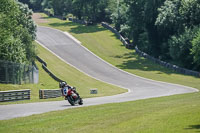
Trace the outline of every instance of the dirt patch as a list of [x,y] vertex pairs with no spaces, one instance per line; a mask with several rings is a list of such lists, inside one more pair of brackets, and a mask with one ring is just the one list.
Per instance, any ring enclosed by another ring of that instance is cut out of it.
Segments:
[[37,24],[42,23],[48,23],[48,20],[44,19],[39,13],[33,13],[32,18]]

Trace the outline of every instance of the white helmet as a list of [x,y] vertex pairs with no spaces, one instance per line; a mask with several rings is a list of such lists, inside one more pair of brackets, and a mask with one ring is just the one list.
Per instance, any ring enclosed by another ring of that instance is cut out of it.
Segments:
[[65,87],[67,84],[64,80],[62,83],[61,81],[59,87],[60,85],[60,89],[61,88]]

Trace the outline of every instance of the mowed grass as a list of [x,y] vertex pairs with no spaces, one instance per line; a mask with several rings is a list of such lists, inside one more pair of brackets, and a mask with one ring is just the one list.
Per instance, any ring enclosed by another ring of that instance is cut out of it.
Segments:
[[[93,97],[106,96],[113,95],[125,92],[127,92],[127,90],[96,80],[84,74],[62,61],[57,57],[44,48],[38,44],[36,44],[37,46],[38,52],[38,56],[42,58],[45,62],[46,60],[49,70],[51,71],[57,76],[61,79],[68,82],[71,86],[73,86],[77,87],[77,91],[79,92],[81,97],[86,98]],[[63,100],[63,98],[62,97],[50,99],[42,99],[44,100],[39,99],[39,89],[58,89],[59,87],[59,83],[51,78],[42,68],[42,67],[41,63],[37,62],[36,63],[39,68],[39,83],[37,84],[28,84],[18,85],[4,84],[0,84],[0,91],[13,90],[27,89],[31,89],[31,100],[20,101],[14,102],[1,102],[0,105],[3,104],[26,103],[31,102],[50,101]],[[98,94],[90,94],[90,89],[92,89],[93,88],[97,88],[98,90]]]
[[14,132],[25,133],[29,132],[34,133],[75,133],[116,133],[193,133],[200,132],[200,95],[197,93],[193,94],[188,94],[166,97],[149,99],[147,100],[140,100],[132,102],[109,104],[94,106],[77,108],[60,111],[46,113],[38,115],[34,115],[29,117],[25,117],[8,120],[0,121],[0,132],[4,132],[9,133]]
[[115,34],[104,28],[101,25],[87,26],[82,25],[68,21],[64,21],[56,18],[48,17],[44,14],[39,14],[45,19],[49,21],[46,23],[38,23],[39,25],[46,26],[69,32],[71,34],[79,40],[86,47],[91,51],[103,59],[115,66],[121,69],[139,76],[155,80],[173,83],[193,87],[199,89],[200,89],[200,78],[180,74],[156,64],[144,58],[137,55],[135,51],[135,50],[126,49],[122,44],[120,40],[115,36]]

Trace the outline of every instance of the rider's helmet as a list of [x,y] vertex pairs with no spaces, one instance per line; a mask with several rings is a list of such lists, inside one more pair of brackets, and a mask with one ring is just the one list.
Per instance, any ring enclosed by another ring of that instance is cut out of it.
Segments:
[[64,88],[67,84],[67,83],[63,81],[64,82],[60,82],[60,86],[59,84],[60,88]]

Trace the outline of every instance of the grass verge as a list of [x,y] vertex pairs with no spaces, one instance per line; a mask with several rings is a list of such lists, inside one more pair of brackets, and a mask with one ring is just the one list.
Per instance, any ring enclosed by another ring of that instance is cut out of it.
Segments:
[[9,133],[13,132],[27,133],[25,132],[42,133],[69,133],[100,133],[104,132],[109,133],[109,132],[120,133],[127,133],[131,132],[138,133],[194,133],[200,131],[200,115],[199,111],[200,101],[200,95],[197,93],[193,94],[188,94],[166,97],[149,99],[147,100],[142,100],[131,102],[111,104],[78,108],[46,113],[38,115],[34,115],[29,117],[17,118],[16,119],[0,121],[0,132],[4,132]]

